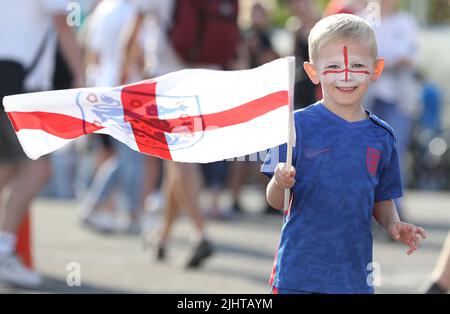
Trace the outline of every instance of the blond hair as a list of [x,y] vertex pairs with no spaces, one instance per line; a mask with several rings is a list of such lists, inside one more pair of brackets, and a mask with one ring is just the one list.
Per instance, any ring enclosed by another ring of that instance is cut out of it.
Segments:
[[320,49],[328,45],[337,43],[344,40],[347,41],[355,41],[367,45],[373,58],[376,59],[378,54],[378,50],[375,33],[373,27],[365,20],[357,16],[349,14],[335,14],[321,20],[314,26],[309,35],[309,53],[310,61],[313,61],[317,56]]

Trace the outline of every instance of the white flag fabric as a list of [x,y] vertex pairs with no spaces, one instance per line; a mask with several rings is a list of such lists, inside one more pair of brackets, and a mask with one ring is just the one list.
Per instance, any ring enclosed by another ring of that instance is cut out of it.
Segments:
[[286,143],[288,138],[289,90],[289,58],[282,58],[254,69],[237,71],[220,71],[200,69],[191,69],[174,72],[153,79],[118,87],[85,88],[23,94],[3,97],[3,105],[12,123],[24,151],[29,158],[36,159],[57,149],[85,134],[96,133],[108,134],[137,151],[169,160],[184,162],[210,162],[247,155]]

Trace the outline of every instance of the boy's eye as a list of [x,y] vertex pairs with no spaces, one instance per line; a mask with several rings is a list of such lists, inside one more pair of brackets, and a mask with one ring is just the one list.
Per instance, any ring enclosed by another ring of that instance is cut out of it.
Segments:
[[358,64],[354,64],[353,67],[354,68],[362,68],[366,67],[362,64],[356,63]]
[[329,65],[325,68],[330,69],[339,69],[339,65]]

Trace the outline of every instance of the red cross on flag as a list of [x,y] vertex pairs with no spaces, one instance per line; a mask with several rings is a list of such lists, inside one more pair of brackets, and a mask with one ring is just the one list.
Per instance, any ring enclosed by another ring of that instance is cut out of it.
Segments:
[[108,134],[136,151],[170,160],[182,162],[211,162],[250,154],[285,143],[288,139],[288,118],[291,110],[289,105],[290,71],[289,58],[282,58],[254,69],[238,71],[220,71],[200,69],[188,69],[167,74],[153,79],[119,87],[85,88],[14,95],[5,97],[2,102],[25,153],[33,160],[54,151],[83,135],[93,133]]

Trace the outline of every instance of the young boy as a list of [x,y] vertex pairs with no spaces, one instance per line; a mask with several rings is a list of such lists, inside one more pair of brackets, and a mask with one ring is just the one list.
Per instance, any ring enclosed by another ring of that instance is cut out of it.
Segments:
[[285,214],[281,238],[270,281],[274,293],[374,293],[373,285],[371,281],[372,264],[372,243],[371,226],[372,216],[382,225],[393,239],[409,246],[408,255],[418,249],[420,242],[419,235],[425,239],[425,230],[400,221],[393,200],[402,196],[401,180],[394,133],[391,127],[362,107],[363,98],[371,82],[380,78],[384,65],[384,60],[377,57],[377,46],[373,28],[361,18],[347,14],[337,14],[321,20],[311,31],[309,39],[310,62],[305,62],[304,67],[313,84],[322,84],[323,100],[302,110],[295,112],[296,142],[293,155],[293,167],[287,169],[286,165],[277,161],[286,161],[286,145],[270,150],[261,171],[272,179],[267,187],[267,198],[270,205],[278,209],[283,209],[284,189],[291,188],[290,208]]

